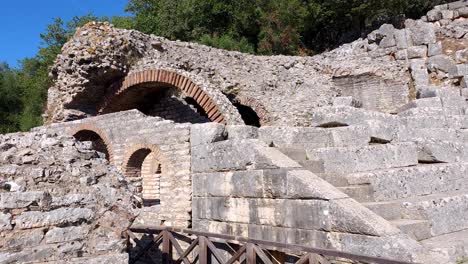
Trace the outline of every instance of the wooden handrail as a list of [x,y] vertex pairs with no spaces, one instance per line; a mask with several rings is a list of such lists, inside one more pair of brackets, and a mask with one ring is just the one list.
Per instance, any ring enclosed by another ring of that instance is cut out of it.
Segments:
[[[211,250],[219,258],[212,245],[210,240],[220,240],[225,243],[238,244],[245,248],[246,255],[250,257],[247,249],[261,251],[258,255],[265,264],[265,257],[263,249],[272,250],[288,253],[307,253],[303,257],[311,258],[318,255],[364,262],[368,263],[389,264],[412,264],[408,262],[379,257],[368,256],[328,249],[310,247],[293,244],[286,244],[277,242],[253,239],[237,236],[235,236],[198,231],[189,229],[161,226],[147,226],[139,225],[131,227],[130,232],[154,235],[161,235],[161,232],[168,233],[163,235],[163,239],[168,239],[163,241],[163,260],[167,257],[169,244],[174,244],[185,263],[185,258],[189,252],[181,252],[180,246],[175,243],[174,238],[171,233],[182,235],[189,235],[196,236],[199,241],[202,250],[199,254],[200,258],[206,257],[206,250]],[[242,252],[236,252],[235,257],[238,258],[242,255]],[[233,263],[236,259],[232,259],[227,263]],[[193,250],[194,246],[191,246],[189,250]],[[326,263],[322,261],[316,263]]]

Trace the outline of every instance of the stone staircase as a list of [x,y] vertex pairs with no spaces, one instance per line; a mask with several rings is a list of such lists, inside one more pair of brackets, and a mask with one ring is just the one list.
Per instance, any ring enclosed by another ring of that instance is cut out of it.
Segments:
[[468,105],[463,97],[438,93],[437,97],[418,99],[404,107],[399,114],[395,115],[374,112],[343,105],[319,108],[312,118],[315,128],[260,128],[260,138],[268,142],[299,163],[305,168],[313,172],[391,223],[426,247],[433,254],[435,263],[455,263],[462,256],[468,256],[468,114]]

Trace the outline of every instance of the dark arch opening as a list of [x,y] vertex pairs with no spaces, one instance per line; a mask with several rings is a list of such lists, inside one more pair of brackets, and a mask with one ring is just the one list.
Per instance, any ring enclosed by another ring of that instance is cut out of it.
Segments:
[[158,116],[168,120],[171,120],[177,123],[203,123],[210,122],[205,111],[193,98],[184,96],[179,89],[171,86],[164,85],[157,83],[144,83],[129,88],[119,95],[114,98],[112,102],[102,113],[110,113],[129,110],[136,109],[149,116]]
[[109,160],[110,157],[109,154],[108,148],[105,142],[101,137],[100,135],[93,131],[89,130],[82,130],[74,134],[74,138],[79,141],[82,142],[91,142],[92,146],[92,149],[104,154],[105,159]]
[[239,113],[245,124],[251,126],[259,127],[261,126],[260,119],[256,112],[250,107],[242,104],[238,102],[233,103],[233,105],[237,108]]
[[157,162],[151,150],[146,148],[135,151],[130,157],[125,168],[125,174],[129,179],[132,182],[137,186],[137,190],[141,195],[144,207],[148,207],[160,204],[160,180],[162,172],[162,167],[161,163]]

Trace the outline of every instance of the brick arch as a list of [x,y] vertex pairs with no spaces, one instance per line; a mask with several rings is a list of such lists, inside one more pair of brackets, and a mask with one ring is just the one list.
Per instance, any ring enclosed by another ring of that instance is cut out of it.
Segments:
[[72,129],[69,133],[70,135],[74,137],[81,132],[88,131],[95,133],[103,142],[108,155],[108,159],[111,164],[114,162],[114,154],[109,140],[105,133],[99,128],[96,125],[87,123],[89,124],[83,124],[76,127]]
[[99,113],[105,113],[108,106],[112,104],[113,98],[120,95],[128,89],[140,84],[151,83],[157,83],[173,87],[181,91],[184,95],[193,99],[204,110],[211,121],[226,124],[226,116],[220,111],[221,107],[217,105],[213,99],[198,85],[194,83],[191,79],[174,71],[159,69],[154,69],[128,74],[118,87],[118,88],[105,96],[103,103],[98,109]]
[[[165,180],[161,178],[172,174],[172,172],[170,164],[161,152],[157,146],[149,144],[137,144],[126,150],[126,152],[123,163],[122,170],[125,176],[130,178],[134,181],[141,181],[141,189],[139,190],[145,206],[149,205],[150,206],[154,204],[157,200],[162,202],[160,191],[160,183]],[[144,173],[145,168],[150,170]],[[159,178],[155,176],[159,174]],[[155,172],[159,171],[159,173]]]

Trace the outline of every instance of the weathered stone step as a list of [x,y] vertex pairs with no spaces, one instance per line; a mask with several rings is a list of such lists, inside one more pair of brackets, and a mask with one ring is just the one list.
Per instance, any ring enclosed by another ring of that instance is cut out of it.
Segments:
[[346,175],[346,181],[352,185],[359,185],[368,184],[372,186],[374,199],[378,202],[395,200],[439,193],[450,192],[460,190],[466,190],[468,187],[468,163],[445,163],[441,164],[426,164],[409,167],[395,168],[350,174]]
[[408,235],[412,238],[418,241],[432,237],[430,229],[430,224],[428,221],[422,220],[420,220],[398,219],[400,220],[395,220],[391,221],[391,223],[398,227],[402,232]]
[[338,187],[338,189],[352,198],[357,201],[363,203],[369,202],[373,202],[374,200],[372,193],[373,193],[372,188],[368,185],[357,185],[359,186],[354,186]]
[[369,120],[374,120],[383,121],[387,123],[397,122],[397,117],[392,115],[379,112],[373,111],[347,106],[330,106],[322,107],[315,109],[312,115],[311,120],[312,126],[320,126],[325,127],[331,124],[352,125],[360,125],[364,124]]
[[323,162],[323,171],[320,173],[330,173],[345,174],[377,170],[416,165],[418,162],[417,157],[418,157],[416,145],[413,143],[398,143],[394,144],[373,145],[360,147],[338,148],[322,148],[307,151],[308,158],[310,160]]
[[460,191],[429,195],[413,198],[402,199],[389,202],[375,203],[363,203],[366,207],[385,218],[391,220],[398,219],[400,216],[402,219],[425,220],[429,222],[432,236],[436,236],[462,230],[468,228],[468,199],[468,195],[464,189]]
[[431,252],[433,256],[437,258],[433,263],[463,263],[461,258],[458,256],[468,256],[468,229],[467,229],[452,233],[434,237],[421,241],[421,244]]
[[263,127],[258,130],[259,139],[276,147],[287,150],[288,149],[312,149],[328,147],[343,147],[364,146],[368,144],[370,140],[369,132],[366,126],[348,126],[346,127],[328,128],[306,127]]

